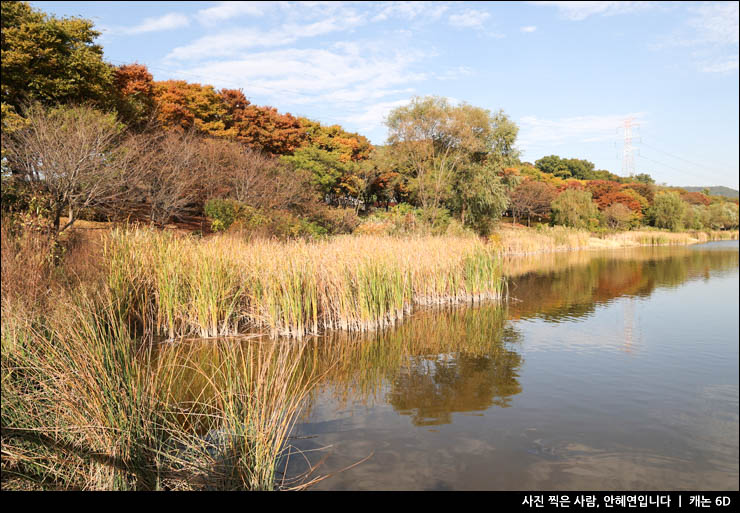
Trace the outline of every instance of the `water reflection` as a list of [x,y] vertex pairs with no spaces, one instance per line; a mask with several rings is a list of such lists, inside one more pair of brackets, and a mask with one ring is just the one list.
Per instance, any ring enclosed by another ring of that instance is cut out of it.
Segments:
[[[328,472],[349,465],[375,451],[375,458],[337,480],[319,486],[359,488],[422,488],[430,486],[459,488],[564,489],[609,488],[602,478],[607,475],[614,487],[639,488],[701,487],[712,481],[720,465],[729,476],[737,476],[737,457],[728,464],[716,450],[737,454],[737,378],[715,383],[720,366],[737,359],[737,342],[725,340],[737,329],[736,312],[727,325],[697,317],[701,335],[686,333],[685,339],[665,341],[659,323],[681,320],[674,306],[649,301],[656,292],[726,276],[736,280],[739,258],[737,243],[710,248],[643,248],[617,251],[550,254],[506,260],[511,298],[508,304],[418,311],[395,329],[368,334],[333,333],[306,341],[298,349],[295,342],[273,342],[266,339],[219,342],[264,347],[279,343],[300,358],[299,376],[313,382],[296,432],[320,438],[301,442],[307,449],[333,444],[345,457],[327,460]],[[218,367],[218,343],[211,340],[181,344],[177,354],[201,368]],[[689,393],[699,387],[714,386],[729,393],[710,412],[692,413],[707,400],[693,400]],[[184,372],[181,393],[188,398],[208,396],[207,370],[189,377]],[[650,323],[651,334],[643,335],[634,322],[638,309],[651,304],[653,318],[666,319]],[[683,296],[675,301],[702,315],[715,308],[691,306]],[[654,344],[634,353],[644,335]],[[666,439],[685,449],[666,451]],[[470,424],[477,414],[488,420]],[[411,470],[415,460],[426,470]],[[693,464],[691,471],[673,468]],[[455,435],[434,437],[445,430]],[[174,349],[163,345],[163,354]],[[724,488],[725,480],[713,482]]]
[[658,287],[675,287],[693,279],[708,279],[710,274],[716,275],[738,268],[738,249],[731,244],[707,251],[691,247],[666,248],[662,247],[635,248],[608,252],[576,252],[508,258],[504,266],[510,280],[510,293],[514,299],[509,310],[510,316],[515,319],[535,317],[554,322],[571,320],[591,314],[597,306],[622,296],[647,297]]

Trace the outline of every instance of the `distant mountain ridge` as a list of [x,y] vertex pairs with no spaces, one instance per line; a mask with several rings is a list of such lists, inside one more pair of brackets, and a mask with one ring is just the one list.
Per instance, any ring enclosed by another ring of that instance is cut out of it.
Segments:
[[695,186],[682,186],[681,188],[689,192],[700,192],[707,188],[710,192],[710,195],[724,196],[730,198],[739,198],[739,191],[728,187],[722,186],[713,186],[709,187]]

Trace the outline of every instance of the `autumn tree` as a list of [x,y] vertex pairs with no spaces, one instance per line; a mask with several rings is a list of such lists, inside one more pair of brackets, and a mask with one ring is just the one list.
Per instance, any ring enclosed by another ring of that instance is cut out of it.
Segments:
[[706,195],[700,192],[685,192],[680,193],[682,199],[688,203],[694,205],[703,205],[707,206],[711,204],[711,199]]
[[235,131],[235,139],[258,151],[274,155],[284,155],[291,154],[297,149],[307,143],[307,134],[300,121],[288,113],[282,114],[272,107],[261,107],[253,105],[249,102],[241,90],[229,89],[223,89],[218,94],[226,106],[230,125]]
[[544,182],[539,182],[531,180],[526,180],[515,188],[511,195],[511,208],[515,223],[517,217],[527,216],[527,225],[529,226],[531,216],[542,217],[550,212],[551,204],[556,196],[556,189],[552,186]]
[[188,130],[192,128],[201,133],[217,137],[230,137],[235,136],[237,132],[235,128],[229,128],[231,121],[228,114],[227,106],[212,86],[178,80],[168,80],[154,83],[154,100],[156,105],[158,119],[164,129]]
[[370,157],[373,147],[367,138],[359,134],[345,131],[341,126],[337,125],[326,126],[322,125],[318,122],[304,118],[299,118],[300,123],[306,135],[306,144],[315,146],[320,149],[331,153],[335,153],[342,162],[359,161],[365,160]]
[[604,218],[608,226],[614,229],[623,229],[628,228],[635,219],[635,213],[628,207],[622,203],[617,202],[610,205],[603,210]]
[[602,210],[610,204],[609,195],[617,194],[621,190],[621,185],[615,181],[603,180],[594,180],[586,182],[586,189],[591,192],[593,200],[598,206]]
[[623,185],[623,190],[628,189],[634,190],[647,200],[649,204],[652,204],[655,195],[656,189],[654,185],[649,183],[638,183],[634,182],[632,183],[628,183]]
[[153,76],[144,65],[136,64],[118,66],[114,71],[114,82],[117,95],[116,105],[120,118],[130,126],[141,128],[149,119],[155,108]]

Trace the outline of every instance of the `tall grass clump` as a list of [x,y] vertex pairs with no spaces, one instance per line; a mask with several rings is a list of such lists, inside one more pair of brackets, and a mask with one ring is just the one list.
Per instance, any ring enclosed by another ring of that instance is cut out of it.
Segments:
[[157,489],[160,482],[160,454],[165,434],[150,380],[137,363],[136,348],[124,323],[118,322],[113,308],[83,294],[72,298],[38,325],[29,328],[25,339],[11,350],[2,352],[2,414],[3,472],[6,476],[17,476],[39,487],[90,489]]
[[[286,443],[304,398],[314,382],[314,378],[299,367],[304,344],[242,343],[231,340],[195,341],[174,346],[163,346],[159,351],[155,372],[164,374],[172,387],[166,399],[170,407],[180,412],[179,418],[187,421],[190,428],[177,434],[178,462],[187,483],[201,488],[221,490],[269,490],[292,487],[298,478],[285,476],[283,466],[291,449]],[[177,367],[181,370],[175,375],[170,371]]]
[[[228,343],[215,345],[217,366],[204,367],[181,350],[164,359],[151,345],[132,338],[125,320],[119,316],[120,308],[105,294],[82,293],[59,299],[60,305],[48,317],[27,328],[25,337],[16,339],[11,349],[2,351],[2,454],[3,488],[107,490],[221,489],[262,490],[291,486],[278,472],[288,449],[287,439],[311,380],[298,371],[298,360],[291,359],[300,346],[289,349],[276,345],[269,349]],[[183,390],[201,390],[183,398]],[[203,382],[211,392],[203,393]]]
[[502,298],[503,284],[500,262],[495,249],[474,237],[434,237],[340,236],[330,240],[281,242],[268,240],[245,241],[232,236],[222,235],[200,240],[140,229],[112,232],[106,247],[109,263],[109,283],[114,295],[126,308],[126,315],[143,327],[145,332],[172,338],[179,336],[225,336],[253,329],[262,330],[274,336],[302,337],[329,329],[368,331],[396,323],[416,305],[433,305],[470,302]]

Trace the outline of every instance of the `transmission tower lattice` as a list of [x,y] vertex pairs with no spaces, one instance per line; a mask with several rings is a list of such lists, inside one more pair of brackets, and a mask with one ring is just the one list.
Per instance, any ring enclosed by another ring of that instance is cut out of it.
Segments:
[[629,117],[624,120],[623,125],[624,139],[623,148],[622,171],[622,176],[626,176],[633,177],[635,172],[634,161],[634,156],[632,130],[633,127],[639,127],[639,125],[634,122],[634,117]]

